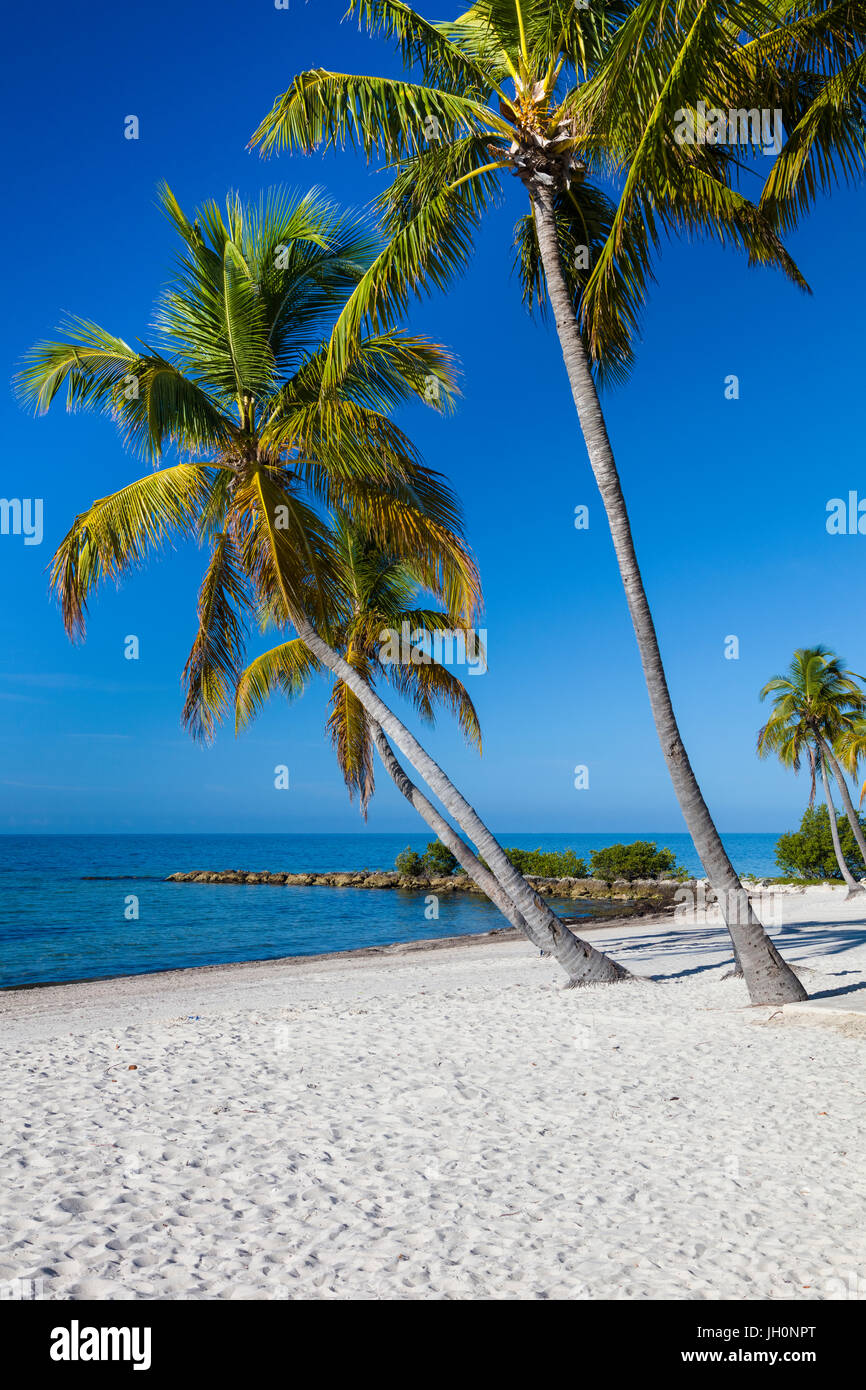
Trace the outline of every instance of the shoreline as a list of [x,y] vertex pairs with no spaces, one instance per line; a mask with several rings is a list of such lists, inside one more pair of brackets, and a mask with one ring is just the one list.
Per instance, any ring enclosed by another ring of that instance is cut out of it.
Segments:
[[[420,938],[416,940],[350,948],[342,950],[194,965],[105,976],[88,976],[62,981],[40,981],[14,985],[0,986],[0,1015],[2,1015],[4,998],[27,993],[137,981],[162,980],[172,976],[190,977],[196,974],[206,975],[256,968],[303,966],[318,962],[360,961],[382,957],[395,957],[450,948],[470,947],[501,942],[524,942],[534,954],[536,949],[518,929],[507,925],[482,932],[474,932],[439,938]],[[584,932],[626,928],[639,922],[641,926],[659,925],[673,919],[667,912],[652,916],[651,913],[571,920],[568,925],[581,928],[576,934],[581,936]]]
[[[30,981],[16,984],[0,985],[0,1014],[3,998],[55,989],[179,976],[190,976],[197,972],[233,971],[252,967],[263,968],[332,960],[376,958],[509,941],[529,941],[515,928],[505,924],[503,927],[445,937],[428,937],[327,951],[261,957],[183,966],[174,965],[136,972],[94,976],[79,976],[65,980]],[[676,905],[672,898],[667,901],[655,901],[651,898],[601,899],[608,902],[619,901],[620,911],[601,911],[579,918],[562,917],[578,937],[596,932],[626,930],[631,926],[652,927],[675,922]],[[760,898],[767,893],[787,898],[845,893],[845,885],[828,882],[820,885],[770,884],[764,879],[746,885],[750,897]],[[689,880],[674,887],[692,889],[707,880]],[[541,890],[544,895],[568,901],[563,892]],[[570,880],[552,880],[560,885]],[[478,897],[484,894],[472,887]],[[263,880],[266,884],[271,876],[265,875]]]

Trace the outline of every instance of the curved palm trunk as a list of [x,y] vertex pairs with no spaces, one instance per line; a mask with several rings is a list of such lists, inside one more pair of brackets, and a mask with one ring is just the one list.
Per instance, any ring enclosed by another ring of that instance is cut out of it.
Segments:
[[758,919],[723,846],[692,769],[676,721],[652,618],[635,553],[629,518],[603,416],[562,268],[551,193],[548,188],[532,187],[530,191],[548,291],[572,393],[591,465],[604,504],[638,645],[656,727],[669,773],[690,835],[717,897],[753,1004],[778,1004],[807,998],[806,990],[780,955]]
[[827,760],[822,751],[821,760],[821,768],[824,791],[828,809],[833,847],[838,866],[849,891],[848,896],[864,891],[851,874],[842,853],[835,808],[832,797],[827,767]]
[[547,955],[550,948],[547,939],[539,936],[520,914],[506,892],[424,794],[412,782],[397,759],[379,724],[371,718],[370,725],[372,736],[383,765],[398,789],[453,855],[464,870],[511,924],[523,933]]
[[829,763],[840,790],[847,817],[865,864],[866,864],[866,839],[851,797],[846,780],[838,762],[830,746],[820,734],[818,740],[822,753]]
[[526,922],[533,928],[535,944],[544,943],[568,974],[570,986],[613,982],[630,976],[624,968],[571,933],[513,866],[496,840],[477,814],[434,760],[356,671],[318,635],[308,620],[298,615],[293,619],[298,635],[325,667],[347,684],[369,716],[379,724],[389,740],[403,752],[462,830],[474,843]]

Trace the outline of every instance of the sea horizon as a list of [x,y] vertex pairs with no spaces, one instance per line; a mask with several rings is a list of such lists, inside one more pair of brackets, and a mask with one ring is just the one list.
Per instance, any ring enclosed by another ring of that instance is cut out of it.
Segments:
[[[8,830],[0,832],[0,838],[28,837],[39,838],[73,835],[83,838],[104,836],[109,837],[129,837],[147,835],[181,836],[185,835],[278,837],[287,836],[298,837],[324,835],[343,836],[361,839],[410,833],[417,836],[420,832],[399,830],[379,831],[364,830],[354,831],[271,831],[165,830],[83,831],[63,831]],[[503,832],[494,828],[492,833],[498,837],[504,834],[534,835],[619,836],[627,835],[648,838],[674,834],[690,840],[688,833],[683,831],[633,831],[611,830],[584,831],[540,830]],[[746,830],[736,831],[720,830],[721,835],[761,835],[777,837],[786,832],[779,830],[768,831]]]

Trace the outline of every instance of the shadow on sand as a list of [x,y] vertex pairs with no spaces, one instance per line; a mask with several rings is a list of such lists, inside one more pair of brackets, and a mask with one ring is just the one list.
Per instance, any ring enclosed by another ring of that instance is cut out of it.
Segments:
[[[690,926],[661,932],[649,931],[639,939],[627,938],[616,945],[612,953],[626,965],[628,956],[639,956],[650,953],[655,957],[687,956],[693,952],[712,953],[714,958],[681,969],[655,970],[651,978],[661,980],[684,978],[715,970],[733,963],[730,939],[722,926],[711,925],[700,927]],[[797,968],[808,970],[810,962],[809,950],[819,949],[822,957],[832,956],[866,944],[866,921],[830,925],[816,921],[788,924],[769,929],[781,952]],[[811,998],[830,997],[837,994],[853,993],[866,987],[862,982],[810,993]],[[844,970],[837,974],[859,976],[861,972]]]

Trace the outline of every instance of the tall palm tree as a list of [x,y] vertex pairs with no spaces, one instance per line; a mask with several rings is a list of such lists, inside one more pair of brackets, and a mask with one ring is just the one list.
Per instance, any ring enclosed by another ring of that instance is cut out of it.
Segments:
[[[468,742],[481,747],[481,731],[474,705],[463,683],[433,657],[430,649],[437,634],[460,631],[459,616],[428,606],[418,606],[422,585],[415,579],[411,555],[402,560],[386,553],[379,544],[346,518],[335,518],[334,535],[340,586],[341,615],[332,637],[334,647],[371,687],[383,680],[408,699],[424,721],[433,724],[435,705],[445,705],[455,714]],[[396,786],[510,923],[543,946],[501,885],[401,768],[382,730],[343,681],[337,678],[332,687],[329,732],[350,796],[358,795],[363,816],[374,789],[373,746]],[[241,730],[256,716],[267,699],[278,692],[290,700],[301,696],[322,668],[299,638],[294,638],[258,656],[241,674],[236,691],[236,729]],[[388,659],[389,634],[402,632],[405,624],[418,654],[432,659],[399,664]],[[464,641],[472,641],[474,634],[463,632]],[[423,634],[432,640],[423,648]]]
[[[518,260],[526,300],[551,306],[577,413],[609,522],[662,749],[687,826],[721,903],[748,901],[707,808],[678,730],[619,478],[592,373],[620,378],[627,370],[654,249],[663,235],[676,230],[699,231],[742,246],[753,263],[779,266],[801,288],[806,284],[774,231],[774,222],[791,225],[817,192],[863,168],[861,105],[864,23],[855,7],[734,0],[721,7],[689,0],[672,7],[662,0],[588,0],[480,0],[454,23],[430,22],[400,0],[351,0],[349,11],[395,40],[406,66],[418,69],[416,82],[311,69],[297,76],[252,136],[264,153],[354,143],[371,157],[381,153],[396,175],[380,204],[391,239],[351,297],[332,337],[328,373],[337,380],[363,323],[385,325],[404,311],[409,293],[444,287],[467,263],[475,232],[508,174],[522,181],[531,207],[517,227]],[[757,207],[733,186],[740,155],[754,153],[765,132],[737,128],[735,149],[674,140],[675,115],[705,99],[709,106],[740,109],[744,91],[783,109],[790,135]],[[806,996],[749,906],[745,923],[736,912],[728,925],[753,1001],[776,1003]],[[616,206],[589,176],[627,170]]]
[[815,765],[820,765],[837,861],[850,892],[862,891],[845,864],[839,842],[828,772],[829,766],[840,790],[848,820],[866,866],[866,840],[843,773],[834,751],[834,746],[846,749],[850,759],[853,749],[853,736],[866,709],[866,696],[853,673],[847,670],[845,661],[822,645],[796,650],[786,675],[773,677],[761,690],[761,700],[773,695],[773,713],[759,733],[757,748],[760,757],[775,751],[783,763],[798,771],[803,751],[808,750],[812,769],[812,799],[814,795]]
[[173,448],[182,461],[158,469],[93,504],[78,516],[52,559],[52,580],[69,634],[83,637],[88,596],[101,580],[120,577],[172,538],[196,538],[211,551],[199,596],[199,629],[184,673],[188,688],[183,720],[195,735],[208,737],[216,719],[233,704],[245,626],[253,614],[262,625],[293,626],[314,658],[346,683],[390,739],[403,749],[480,852],[535,934],[557,957],[573,984],[618,980],[624,971],[572,934],[517,871],[477,814],[405,726],[328,642],[339,582],[327,516],[332,509],[351,513],[379,543],[412,554],[416,576],[470,626],[479,600],[478,572],[459,533],[459,507],[441,477],[423,466],[407,436],[388,418],[392,408],[416,396],[445,410],[455,390],[450,359],[440,347],[395,328],[358,335],[337,385],[326,383],[327,330],[376,252],[363,228],[314,192],[298,199],[276,190],[251,207],[230,195],[225,213],[209,201],[190,222],[166,186],[160,199],[183,244],[177,277],[159,299],[152,344],[131,345],[88,320],[70,320],[67,339],[36,344],[17,380],[18,392],[40,412],[47,410],[65,382],[68,406],[97,410],[118,420],[128,447],[158,463]]

